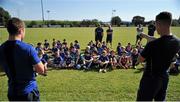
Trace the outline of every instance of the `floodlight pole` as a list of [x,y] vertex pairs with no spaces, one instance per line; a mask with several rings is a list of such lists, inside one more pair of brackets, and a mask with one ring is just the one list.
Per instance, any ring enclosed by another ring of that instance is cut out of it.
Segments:
[[48,19],[47,23],[48,27],[50,23],[49,13],[50,15],[50,10],[47,10],[48,15]]
[[43,4],[43,0],[41,0],[41,4],[42,14],[43,25],[44,23],[44,11]]

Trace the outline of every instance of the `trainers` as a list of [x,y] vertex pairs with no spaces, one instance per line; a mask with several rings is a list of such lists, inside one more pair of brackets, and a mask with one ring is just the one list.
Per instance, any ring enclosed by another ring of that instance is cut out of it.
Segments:
[[100,69],[99,72],[102,72],[104,70]]
[[102,71],[105,73],[108,71],[105,69]]

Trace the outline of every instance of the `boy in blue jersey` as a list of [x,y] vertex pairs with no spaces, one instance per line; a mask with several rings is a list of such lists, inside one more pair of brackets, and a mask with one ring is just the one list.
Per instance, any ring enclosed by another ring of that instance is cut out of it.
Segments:
[[61,56],[60,55],[59,51],[58,49],[55,53],[55,56],[52,63],[52,67],[59,68],[61,68],[63,63],[63,60]]
[[50,45],[47,40],[46,38],[44,41],[44,50],[47,51],[50,49]]
[[89,51],[88,53],[86,50],[84,57],[83,55],[83,62],[84,66],[83,67],[88,70],[90,69],[93,59]]
[[105,41],[103,41],[102,44],[102,49],[105,50],[107,49],[107,46]]
[[100,42],[97,46],[97,50],[99,55],[101,55],[103,51],[103,49],[101,44]]
[[74,46],[77,50],[80,50],[80,46],[77,40],[75,40],[74,43],[75,43]]
[[104,49],[102,53],[102,54],[99,59],[99,64],[100,68],[99,72],[104,72],[104,73],[108,71],[106,69],[109,62],[109,57],[108,59],[107,53]]
[[64,65],[65,68],[70,68],[74,67],[75,63],[73,60],[72,56],[71,56],[69,51],[67,51],[67,55],[65,56]]
[[42,49],[43,48],[42,45],[43,44],[39,42],[38,44],[37,42],[37,45],[35,49],[38,53],[39,52],[41,48]]
[[118,56],[122,56],[122,46],[120,42],[119,41],[117,48],[116,49]]
[[[37,53],[34,48],[30,45],[23,42],[21,41],[24,39],[25,35],[25,26],[23,21],[17,18],[11,18],[7,23],[7,30],[9,34],[9,39],[0,46],[0,66],[4,69],[7,76],[9,80],[8,81],[8,97],[9,101],[38,101],[39,99],[39,93],[37,83],[35,77],[35,71],[38,73],[43,74],[45,73],[44,66],[38,56]],[[34,71],[33,69],[34,66]]]

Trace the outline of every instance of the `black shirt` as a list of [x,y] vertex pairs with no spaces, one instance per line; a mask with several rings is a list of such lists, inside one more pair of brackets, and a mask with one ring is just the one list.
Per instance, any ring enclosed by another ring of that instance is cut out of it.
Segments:
[[105,32],[107,32],[107,36],[112,36],[113,30],[111,29],[109,29]]
[[95,30],[96,36],[99,36],[97,37],[102,36],[103,30],[101,27],[97,27]]
[[144,76],[150,76],[157,77],[168,78],[168,74],[167,72],[170,65],[173,59],[173,58],[180,49],[180,41],[179,39],[175,37],[170,35],[171,36],[164,36],[151,42],[149,42],[141,53],[141,56],[145,58],[146,60],[146,67],[144,72]]

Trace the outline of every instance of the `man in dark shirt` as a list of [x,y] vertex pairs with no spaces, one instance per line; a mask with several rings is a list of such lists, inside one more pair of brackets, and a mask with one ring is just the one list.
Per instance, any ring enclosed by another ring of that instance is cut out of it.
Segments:
[[153,23],[151,23],[150,25],[149,23],[148,30],[148,35],[150,36],[154,36],[154,33],[156,29]]
[[104,31],[102,27],[100,26],[102,25],[98,25],[98,26],[95,30],[95,41],[98,42],[96,41],[102,42],[103,36],[103,31]]
[[106,44],[110,43],[112,49],[112,40],[113,30],[111,26],[112,25],[109,25],[107,31],[106,30],[107,33]]
[[171,13],[167,12],[162,12],[156,16],[156,26],[157,32],[160,36],[160,38],[156,39],[154,37],[143,34],[141,34],[141,37],[146,38],[149,42],[141,53],[138,58],[138,62],[141,62],[146,61],[146,65],[142,78],[140,82],[139,88],[137,96],[137,101],[152,101],[153,99],[156,101],[165,101],[167,86],[168,88],[168,83],[169,79],[168,72],[169,67],[173,59],[173,58],[180,49],[180,43],[179,39],[172,35],[171,36],[170,27],[172,21],[172,17]]
[[39,99],[39,93],[36,80],[35,77],[35,71],[38,73],[43,74],[45,73],[44,66],[38,56],[36,50],[35,52],[35,48],[30,45],[23,42],[22,41],[25,36],[25,27],[24,22],[17,18],[11,18],[7,23],[7,30],[9,33],[9,39],[0,46],[0,66],[4,69],[6,74],[8,78],[8,97],[9,101],[38,101]]

